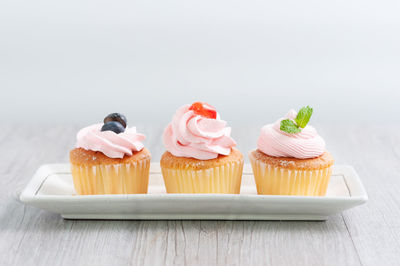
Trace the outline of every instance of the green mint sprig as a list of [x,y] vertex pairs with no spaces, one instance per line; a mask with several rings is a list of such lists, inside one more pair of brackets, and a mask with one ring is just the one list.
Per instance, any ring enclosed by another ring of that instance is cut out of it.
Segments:
[[286,120],[282,120],[280,126],[280,130],[288,133],[293,134],[301,132],[301,130],[293,121],[289,119],[284,119]]
[[289,119],[282,120],[280,126],[280,130],[286,132],[286,133],[295,134],[301,132],[301,129],[306,127],[311,117],[313,112],[313,108],[306,106],[307,107],[302,107],[299,111],[294,121]]

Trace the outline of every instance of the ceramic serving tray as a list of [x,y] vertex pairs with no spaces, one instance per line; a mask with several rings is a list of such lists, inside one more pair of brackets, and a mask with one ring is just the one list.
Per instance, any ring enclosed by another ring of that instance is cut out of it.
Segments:
[[99,195],[80,196],[75,194],[69,164],[54,164],[44,165],[40,167],[20,196],[20,200],[26,204],[59,214],[65,219],[163,219],[236,220],[325,220],[331,215],[338,213],[366,202],[368,198],[362,183],[352,166],[335,165],[326,196],[320,197],[290,196],[257,195],[256,188],[250,165],[245,165],[242,180],[241,193],[237,195],[231,194],[166,194],[160,168],[158,163],[152,163],[150,170],[149,194]]

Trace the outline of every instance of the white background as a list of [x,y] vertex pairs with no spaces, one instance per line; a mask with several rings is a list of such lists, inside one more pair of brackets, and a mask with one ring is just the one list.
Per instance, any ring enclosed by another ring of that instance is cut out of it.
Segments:
[[259,125],[271,122],[283,115],[290,109],[309,104],[315,108],[314,122],[341,123],[384,123],[400,122],[399,101],[400,91],[400,1],[393,0],[373,1],[369,0],[315,1],[282,0],[278,1],[154,0],[139,1],[35,0],[1,0],[0,5],[0,110],[2,122],[31,123],[84,124],[98,122],[108,113],[116,111],[125,113],[131,125],[137,123],[166,124],[179,105],[201,99],[217,107],[222,117],[232,125],[251,123]]

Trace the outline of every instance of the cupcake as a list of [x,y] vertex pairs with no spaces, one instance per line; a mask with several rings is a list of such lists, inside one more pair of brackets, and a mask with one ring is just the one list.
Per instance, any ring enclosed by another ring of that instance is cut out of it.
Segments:
[[215,108],[206,103],[196,102],[191,105],[185,105],[179,108],[173,117],[172,121],[166,128],[163,134],[163,142],[167,151],[163,154],[160,163],[167,193],[215,193],[236,194],[240,193],[240,189],[243,165],[243,155],[235,148],[236,144],[234,140],[230,137],[231,128],[226,126],[227,123],[221,119]]
[[124,115],[114,113],[107,116],[104,120],[104,124],[97,124],[86,127],[80,130],[77,135],[77,141],[74,149],[70,151],[70,155],[71,171],[76,192],[80,195],[107,194],[128,194],[147,193],[148,184],[151,153],[144,146],[142,142],[145,138],[145,136],[136,132],[136,127],[127,128],[127,121]]
[[332,171],[334,161],[330,153],[326,151],[325,142],[322,137],[318,135],[316,129],[308,125],[313,109],[307,106],[302,108],[297,114],[295,110],[290,110],[284,118],[278,120],[273,124],[268,124],[261,129],[261,133],[257,143],[257,149],[251,152],[249,156],[253,171],[257,188],[258,194],[271,195],[292,195],[315,196],[325,196]]

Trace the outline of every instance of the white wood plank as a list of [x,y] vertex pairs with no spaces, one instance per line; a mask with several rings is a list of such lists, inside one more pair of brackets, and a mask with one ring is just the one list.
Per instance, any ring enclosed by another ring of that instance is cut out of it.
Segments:
[[335,156],[338,162],[352,164],[361,177],[369,196],[367,204],[345,212],[343,216],[363,265],[399,265],[400,257],[400,146],[400,125],[380,125],[374,126],[356,125],[343,128],[332,129],[330,132],[326,132],[330,140],[330,146],[335,147]]
[[[208,221],[70,221],[53,214],[23,205],[18,200],[19,193],[41,163],[68,162],[68,150],[73,147],[78,126],[60,126],[11,125],[3,127],[0,134],[0,265],[143,265],[278,265],[377,265],[393,265],[400,260],[399,247],[400,160],[400,137],[391,132],[399,132],[400,126],[351,126],[341,127],[325,125],[317,128],[325,138],[329,149],[337,159],[337,163],[354,165],[362,178],[370,197],[368,204],[333,217],[326,222],[278,222]],[[259,129],[247,127],[241,130],[233,130],[238,146],[246,156],[248,151],[254,148]],[[146,143],[157,161],[164,149],[161,142],[162,126],[150,127],[141,127],[148,136]]]

